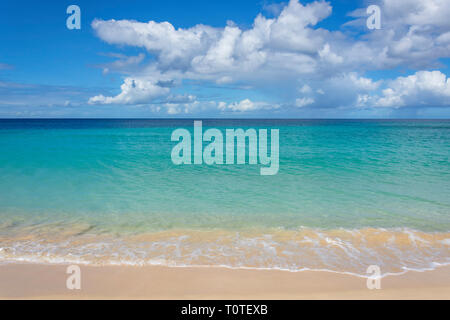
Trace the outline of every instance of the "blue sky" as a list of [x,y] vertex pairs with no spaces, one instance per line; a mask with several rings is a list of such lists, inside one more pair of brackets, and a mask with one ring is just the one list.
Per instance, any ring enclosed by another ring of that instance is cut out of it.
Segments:
[[[0,2],[0,117],[144,117],[149,118],[188,117],[343,118],[450,118],[450,83],[448,70],[450,53],[450,7],[446,0],[314,1],[173,1],[19,1]],[[81,30],[69,30],[66,26],[67,6],[77,4],[81,10]],[[381,30],[370,30],[366,24],[366,7],[377,4],[381,13]]]

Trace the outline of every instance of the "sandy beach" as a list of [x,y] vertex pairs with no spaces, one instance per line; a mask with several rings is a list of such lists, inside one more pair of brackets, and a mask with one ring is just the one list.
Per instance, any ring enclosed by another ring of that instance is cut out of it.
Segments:
[[65,280],[70,276],[66,273],[67,265],[13,264],[0,266],[0,299],[174,299],[178,300],[191,299],[195,300],[218,299],[356,299],[450,299],[450,267],[442,267],[432,271],[420,272],[409,272],[402,275],[384,277],[381,282],[381,290],[368,290],[366,284],[366,279],[349,275],[316,271],[309,271],[293,273],[281,271],[237,270],[222,268],[182,268],[113,266],[103,267],[81,266],[81,290],[67,290]]
[[[79,0],[74,4],[52,1],[0,1],[0,93],[0,300],[158,300],[147,305],[190,305],[163,313],[168,319],[213,317],[214,313],[203,300],[238,301],[295,300],[266,312],[263,318],[279,318],[278,310],[286,311],[285,305],[294,305],[293,314],[300,318],[305,314],[296,300],[450,300],[450,0],[368,1],[355,0],[137,1]],[[245,310],[219,310],[215,316],[243,320],[258,313]],[[342,312],[329,308],[335,315],[356,313],[346,306]],[[361,315],[381,313],[368,306]],[[320,315],[328,308],[313,308],[313,315]]]

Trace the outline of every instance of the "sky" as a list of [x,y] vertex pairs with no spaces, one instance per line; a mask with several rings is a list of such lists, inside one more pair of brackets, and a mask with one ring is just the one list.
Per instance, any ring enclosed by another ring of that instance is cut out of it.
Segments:
[[[17,0],[0,2],[0,118],[405,118],[450,118],[450,0],[363,0],[307,1],[235,0],[219,1],[203,0],[181,1],[170,0],[28,1]],[[66,22],[71,15],[66,12],[69,5],[78,5],[81,13],[81,29],[68,29]],[[375,4],[380,10],[380,29],[369,28],[367,22],[374,22],[366,8]]]

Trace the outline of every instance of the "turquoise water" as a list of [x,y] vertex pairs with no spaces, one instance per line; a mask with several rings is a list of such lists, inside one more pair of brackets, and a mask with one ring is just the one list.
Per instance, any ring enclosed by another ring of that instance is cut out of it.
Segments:
[[[175,166],[171,160],[171,150],[177,144],[170,141],[171,133],[178,128],[193,130],[193,120],[0,120],[0,246],[7,254],[2,259],[39,258],[51,255],[64,262],[69,256],[88,261],[94,256],[104,262],[114,256],[117,261],[149,261],[157,256],[160,261],[188,264],[193,261],[192,252],[197,251],[195,258],[209,264],[296,269],[314,266],[341,270],[348,269],[337,262],[312,262],[305,258],[305,251],[295,252],[288,262],[281,263],[280,252],[274,254],[270,263],[264,262],[269,253],[254,248],[241,256],[228,247],[227,256],[233,256],[234,264],[208,257],[224,249],[224,239],[254,241],[278,236],[276,251],[284,251],[296,238],[299,242],[311,237],[304,234],[310,230],[334,241],[346,241],[353,247],[362,240],[355,236],[346,240],[335,232],[390,233],[379,237],[379,242],[366,250],[366,259],[370,260],[393,234],[409,235],[410,243],[404,248],[394,247],[406,254],[416,268],[450,261],[449,247],[450,235],[450,121],[262,120],[203,120],[204,130],[213,127],[223,130],[230,128],[280,129],[280,170],[276,176],[260,176],[260,165]],[[174,238],[182,249],[191,248],[189,259],[177,259],[177,252],[167,259]],[[431,243],[423,252],[413,249],[414,236]],[[388,261],[376,257],[382,264],[409,267],[403,259]],[[85,248],[101,243],[110,247],[93,252]],[[215,245],[208,248],[209,256],[198,252],[206,243]],[[166,244],[154,252],[147,245]],[[68,241],[79,241],[83,246],[67,245]],[[320,254],[334,254],[332,248]],[[203,235],[194,241],[194,235]]]

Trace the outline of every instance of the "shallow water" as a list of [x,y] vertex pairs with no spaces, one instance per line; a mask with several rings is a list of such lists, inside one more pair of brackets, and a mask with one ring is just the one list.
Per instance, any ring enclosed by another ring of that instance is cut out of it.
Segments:
[[322,269],[363,274],[369,265],[380,265],[384,273],[399,272],[408,268],[429,268],[450,262],[450,121],[262,120],[203,120],[203,127],[228,128],[280,129],[280,170],[277,176],[260,176],[259,165],[174,166],[170,157],[174,143],[170,141],[172,130],[182,127],[192,130],[194,120],[0,120],[0,261],[80,262],[106,264],[222,265],[232,267],[275,268],[296,271],[306,269]]

